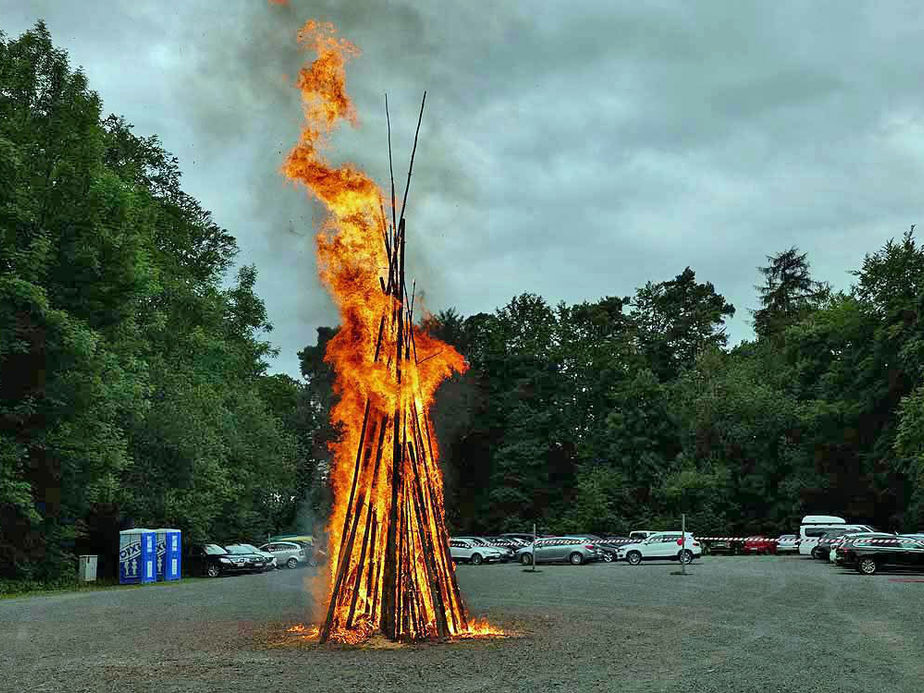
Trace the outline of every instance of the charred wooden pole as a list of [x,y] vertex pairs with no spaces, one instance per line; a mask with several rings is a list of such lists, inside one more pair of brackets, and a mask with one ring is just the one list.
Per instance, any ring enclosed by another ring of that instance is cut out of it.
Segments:
[[417,367],[437,354],[418,360],[414,324],[415,285],[407,292],[405,269],[407,231],[405,212],[425,100],[424,92],[401,206],[398,214],[392,159],[390,121],[386,96],[391,197],[391,229],[385,208],[378,209],[382,242],[387,265],[378,281],[385,298],[370,366],[381,370],[393,389],[386,397],[367,398],[349,481],[349,490],[331,583],[331,594],[326,619],[320,631],[320,641],[349,637],[349,632],[364,634],[376,628],[392,641],[443,638],[466,631],[468,626],[451,559],[443,510],[442,483],[425,409],[418,411]]

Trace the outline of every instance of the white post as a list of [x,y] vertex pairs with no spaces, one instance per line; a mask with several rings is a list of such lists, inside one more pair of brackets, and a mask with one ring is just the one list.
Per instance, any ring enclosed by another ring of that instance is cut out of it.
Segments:
[[532,556],[532,571],[535,572],[536,558],[536,540],[537,542],[536,535],[537,537],[536,530],[536,525],[534,522],[533,531]]
[[682,514],[682,541],[680,558],[682,574],[686,575],[685,570],[684,552],[686,551],[685,517],[685,514]]

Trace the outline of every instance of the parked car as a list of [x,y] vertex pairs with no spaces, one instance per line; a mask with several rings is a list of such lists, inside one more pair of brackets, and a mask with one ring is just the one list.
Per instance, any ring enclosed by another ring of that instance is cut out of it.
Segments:
[[266,552],[274,557],[276,565],[280,567],[285,566],[290,569],[297,568],[299,565],[308,563],[308,554],[304,546],[294,541],[276,541],[259,547],[261,551]]
[[777,550],[777,545],[775,541],[766,537],[760,536],[746,538],[741,550],[745,554],[776,554]]
[[605,562],[610,563],[615,562],[618,558],[618,546],[614,544],[610,544],[607,540],[595,535],[584,535],[581,537],[589,540],[595,547],[599,554],[599,559]]
[[[229,555],[224,547],[213,543],[193,544],[184,547],[183,568],[188,575],[217,577],[222,571],[222,563],[221,558],[229,558]],[[233,571],[234,563],[228,563],[228,572]]]
[[[534,536],[532,534],[524,533],[505,533],[498,536],[504,538],[508,538],[525,542],[525,544],[531,544],[533,540]],[[536,539],[541,537],[544,535],[537,535]]]
[[237,547],[225,547],[212,543],[190,545],[186,551],[183,564],[190,575],[217,577],[224,574],[233,573],[262,571],[265,561],[264,557],[249,553],[249,550],[237,551]]
[[273,554],[258,548],[256,546],[249,544],[238,544],[244,547],[259,555],[261,555],[265,558],[267,562],[264,566],[264,570],[273,570],[279,567]]
[[502,562],[506,562],[515,558],[516,549],[511,547],[502,545],[484,537],[472,536],[464,536],[455,538],[467,541],[477,546],[489,547],[496,549],[500,552]]
[[657,532],[650,530],[635,530],[629,532],[629,538],[635,541],[643,541]]
[[856,541],[868,539],[893,539],[896,535],[887,533],[877,532],[870,532],[868,533],[856,533],[843,535],[836,540],[832,545],[829,557],[831,561],[837,565],[847,567],[853,567],[854,556],[848,557],[847,551]]
[[485,538],[491,546],[510,549],[514,558],[517,550],[531,543],[532,539],[528,542],[522,539],[518,539],[502,536],[486,536]]
[[615,535],[609,535],[604,537],[603,541],[608,545],[616,547],[623,544],[631,543],[634,541],[627,536]]
[[243,569],[252,572],[263,572],[267,570],[272,569],[274,560],[271,555],[261,552],[251,545],[247,544],[230,544],[225,546],[226,551],[230,554],[236,566],[242,566]]
[[702,554],[700,542],[694,539],[692,533],[687,532],[685,538],[679,530],[676,531],[654,533],[643,541],[619,547],[619,557],[626,560],[630,565],[637,566],[643,561],[650,560],[679,560],[685,563],[689,563],[696,557]]
[[849,524],[842,518],[836,516],[808,515],[803,517],[800,527],[800,539],[798,551],[800,555],[814,555],[813,551],[818,546],[820,538],[827,533],[837,530],[852,530],[856,532],[873,532],[877,530],[865,525]]
[[567,562],[573,565],[579,565],[599,560],[602,554],[597,549],[588,539],[582,537],[567,536],[563,537],[544,537],[536,542],[534,557],[532,545],[521,548],[517,553],[517,557],[521,564],[526,565],[545,563]]
[[865,575],[873,575],[885,566],[924,569],[924,540],[894,536],[890,538],[860,538],[853,540],[845,549],[845,562],[852,564],[859,573]]
[[777,553],[798,553],[799,541],[797,536],[793,534],[786,534],[778,537],[776,541],[776,549]]
[[849,527],[833,529],[828,531],[819,537],[815,545],[810,549],[810,555],[815,559],[823,560],[828,559],[833,544],[842,537],[846,535],[864,533],[877,533],[875,530],[866,526],[847,526]]
[[453,560],[457,562],[466,562],[475,565],[480,565],[486,562],[500,562],[504,553],[501,549],[485,545],[476,544],[468,540],[456,538],[450,538],[450,553]]
[[721,540],[710,540],[703,543],[703,553],[735,555],[740,554],[742,543],[737,541],[720,539]]

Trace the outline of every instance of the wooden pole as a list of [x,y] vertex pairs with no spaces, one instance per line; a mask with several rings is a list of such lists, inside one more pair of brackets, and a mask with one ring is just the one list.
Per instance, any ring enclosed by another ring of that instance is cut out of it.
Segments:
[[424,110],[426,95],[426,91],[424,91],[420,109],[418,122],[416,130],[408,172],[408,175],[401,209],[400,220],[403,222],[405,215],[405,210],[413,166],[417,145],[422,117]]
[[392,155],[390,119],[388,108],[387,92],[385,95],[385,104],[387,127],[389,164],[391,187],[392,224],[393,229],[397,229],[396,214],[396,203],[394,179]]
[[360,464],[363,452],[370,407],[370,402],[367,398],[354,468],[350,495],[341,535],[340,551],[338,553],[338,559],[336,579],[331,594],[327,616],[321,630],[319,637],[320,642],[326,642],[330,635],[333,622],[336,605],[346,570],[345,564],[349,555],[346,543],[344,539],[350,522],[350,515],[353,508],[361,469]]

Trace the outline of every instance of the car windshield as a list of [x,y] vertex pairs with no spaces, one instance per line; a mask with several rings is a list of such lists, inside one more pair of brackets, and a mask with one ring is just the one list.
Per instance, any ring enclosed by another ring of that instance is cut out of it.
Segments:
[[248,544],[242,544],[240,545],[252,552],[259,552],[259,548],[258,550],[255,546]]
[[203,548],[207,555],[218,555],[227,553],[226,549],[219,545],[215,544],[206,544]]
[[228,553],[233,554],[247,554],[254,553],[252,549],[248,548],[244,545],[230,545],[226,547]]

